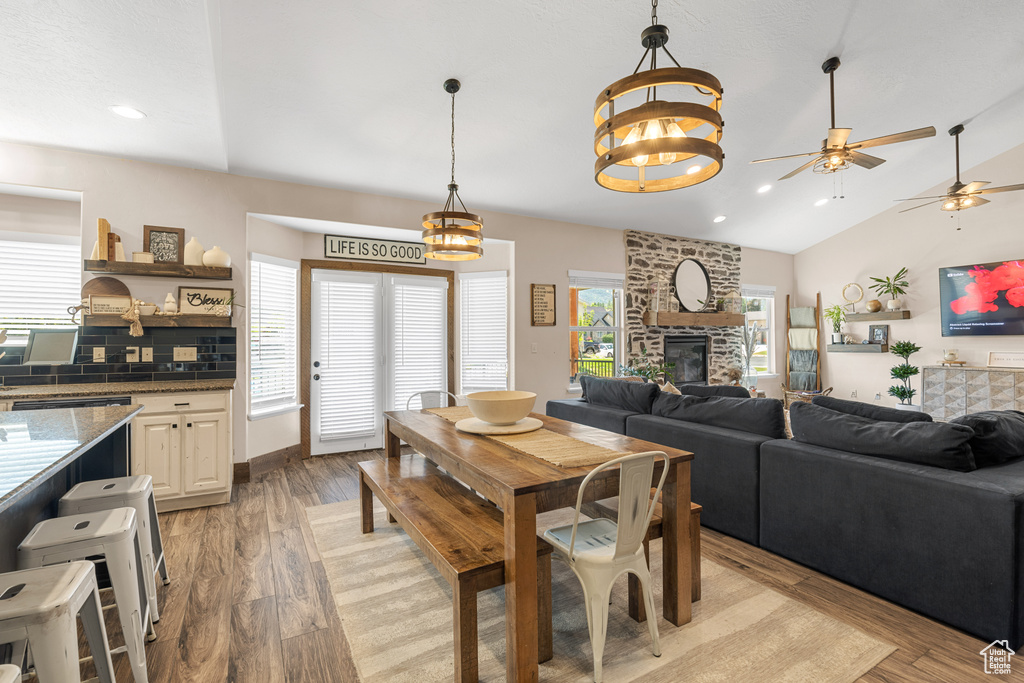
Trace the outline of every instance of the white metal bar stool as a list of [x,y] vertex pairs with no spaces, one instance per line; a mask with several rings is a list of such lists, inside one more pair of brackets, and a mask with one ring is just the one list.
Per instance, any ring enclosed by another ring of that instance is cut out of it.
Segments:
[[[94,565],[86,560],[0,574],[0,643],[4,644],[27,640],[39,683],[67,683],[81,680],[76,616],[81,618],[99,680],[104,683],[114,683],[113,669],[101,608]],[[21,680],[21,672],[19,666],[0,665],[0,683]]]
[[64,516],[127,507],[135,509],[147,589],[153,623],[160,621],[154,574],[158,569],[165,586],[170,583],[165,561],[161,535],[155,505],[151,475],[139,475],[83,482],[76,485],[59,500],[59,516]]
[[77,560],[92,559],[105,562],[112,586],[125,642],[124,650],[118,648],[111,652],[126,651],[136,683],[148,683],[146,657],[143,642],[146,632],[152,630],[135,510],[127,507],[113,510],[88,513],[45,520],[37,524],[18,547],[18,563],[20,568],[27,568],[54,565]]

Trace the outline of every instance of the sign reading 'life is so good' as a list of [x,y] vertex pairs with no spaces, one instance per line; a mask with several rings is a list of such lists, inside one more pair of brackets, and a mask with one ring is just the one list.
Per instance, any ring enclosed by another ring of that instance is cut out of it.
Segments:
[[394,241],[329,235],[325,235],[325,258],[360,260],[385,262],[426,264],[425,244]]

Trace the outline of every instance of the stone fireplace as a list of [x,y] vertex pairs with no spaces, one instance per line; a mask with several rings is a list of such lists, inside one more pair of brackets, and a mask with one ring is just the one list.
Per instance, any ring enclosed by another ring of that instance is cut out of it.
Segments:
[[692,384],[708,384],[709,354],[710,338],[706,335],[665,335],[664,342],[665,364],[673,363],[674,367],[669,371],[673,385]]

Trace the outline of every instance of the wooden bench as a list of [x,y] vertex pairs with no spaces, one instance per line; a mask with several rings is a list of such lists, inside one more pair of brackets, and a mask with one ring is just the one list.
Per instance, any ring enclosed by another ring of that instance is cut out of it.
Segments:
[[[700,545],[700,520],[701,506],[691,502],[690,526],[692,579],[691,586],[691,601],[695,602],[701,600],[700,564],[701,560]],[[615,497],[584,503],[581,507],[582,512],[592,518],[605,518],[617,521],[618,514],[619,498]],[[634,575],[630,574],[628,578],[629,588],[629,615],[640,623],[647,619],[639,581]],[[663,519],[662,506],[660,499],[656,504],[647,536],[644,540],[644,549],[649,561],[649,542],[654,539],[661,538],[663,534]]]
[[[452,587],[455,661],[455,682],[472,683],[478,680],[477,641],[477,593],[505,584],[503,513],[490,502],[480,497],[422,457],[416,454],[359,463],[362,533],[372,533],[374,529],[372,494],[376,496]],[[537,540],[538,557],[538,628],[539,662],[546,662],[552,658],[551,545],[542,539]]]

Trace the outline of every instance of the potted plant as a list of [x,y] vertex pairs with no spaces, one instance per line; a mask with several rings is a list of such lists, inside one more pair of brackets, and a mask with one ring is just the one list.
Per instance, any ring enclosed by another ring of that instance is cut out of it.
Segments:
[[831,323],[833,330],[831,338],[833,344],[840,344],[844,343],[841,328],[846,319],[846,312],[844,308],[836,303],[824,309],[823,316]]
[[668,379],[668,371],[675,367],[675,363],[659,364],[655,364],[649,357],[646,348],[642,348],[640,358],[629,360],[627,365],[620,365],[619,375],[641,377],[650,382],[661,384]]
[[870,285],[870,288],[880,295],[888,295],[889,299],[886,304],[887,309],[891,311],[901,310],[902,306],[899,296],[904,295],[910,283],[906,280],[908,271],[906,267],[902,267],[891,279],[887,277],[883,278],[869,277],[875,284]]
[[911,378],[919,373],[919,368],[909,364],[909,357],[913,354],[919,352],[922,348],[909,341],[896,341],[890,348],[891,353],[903,359],[902,363],[891,368],[890,373],[891,378],[898,380],[903,383],[891,386],[888,391],[889,395],[899,398],[901,403],[894,406],[899,409],[919,411],[921,406],[911,404],[916,392],[911,385]]

